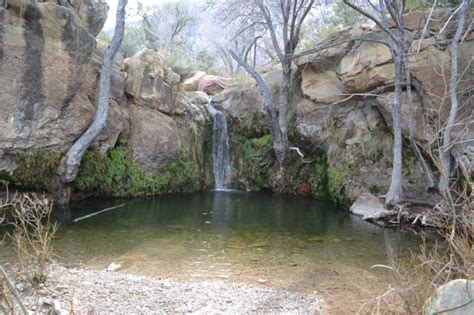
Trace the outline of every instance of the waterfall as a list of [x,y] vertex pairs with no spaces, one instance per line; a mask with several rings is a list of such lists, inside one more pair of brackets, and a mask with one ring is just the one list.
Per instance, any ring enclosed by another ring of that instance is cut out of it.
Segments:
[[215,190],[228,190],[231,178],[230,149],[226,118],[224,114],[213,107],[213,98],[209,98],[208,107],[212,120],[212,146],[213,168],[215,183]]

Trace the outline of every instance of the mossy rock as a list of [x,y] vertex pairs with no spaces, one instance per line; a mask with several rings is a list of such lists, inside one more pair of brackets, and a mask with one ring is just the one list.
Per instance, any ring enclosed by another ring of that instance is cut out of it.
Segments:
[[180,192],[196,191],[199,187],[199,181],[196,175],[196,166],[194,162],[189,162],[182,151],[177,160],[162,166],[153,175],[148,175],[128,157],[127,151],[123,145],[120,144],[103,157],[91,149],[88,150],[83,158],[76,181],[74,183],[74,190],[81,192],[93,192],[103,195],[118,197],[131,197],[149,195],[155,195]]
[[13,186],[37,191],[44,191],[48,189],[55,175],[63,155],[62,153],[50,151],[38,150],[32,153],[17,155],[15,160],[17,167],[11,175],[7,175],[5,179],[9,181]]

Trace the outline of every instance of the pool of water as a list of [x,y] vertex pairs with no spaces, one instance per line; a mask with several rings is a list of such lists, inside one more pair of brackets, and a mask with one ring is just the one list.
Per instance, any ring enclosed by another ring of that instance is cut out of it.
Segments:
[[[385,229],[348,214],[330,203],[297,196],[277,196],[267,193],[221,192],[220,191],[167,196],[136,200],[88,200],[77,202],[67,210],[57,214],[57,218],[62,222],[54,244],[55,252],[65,264],[81,264],[93,268],[105,268],[113,262],[121,265],[121,270],[134,274],[173,279],[179,281],[199,281],[203,280],[248,283],[252,285],[265,285],[303,292],[320,292],[329,296],[334,292],[349,299],[359,300],[367,297],[387,283],[389,276],[386,271],[369,268],[373,265],[390,263],[406,250],[418,248],[420,236],[409,230]],[[102,209],[123,203],[127,205],[75,222],[75,219]]]

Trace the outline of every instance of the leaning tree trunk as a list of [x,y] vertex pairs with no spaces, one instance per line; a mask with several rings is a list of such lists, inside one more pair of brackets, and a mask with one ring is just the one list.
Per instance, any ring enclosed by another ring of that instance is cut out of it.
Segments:
[[451,137],[452,129],[455,123],[458,107],[458,101],[456,89],[457,88],[458,72],[458,43],[462,35],[464,28],[465,16],[467,8],[467,4],[468,0],[463,0],[459,14],[457,29],[454,37],[452,41],[450,53],[451,53],[451,64],[450,87],[449,91],[450,95],[451,106],[449,116],[443,134],[443,142],[440,151],[441,173],[438,185],[438,189],[441,194],[446,195],[449,188],[449,178],[451,171],[451,146],[452,148]]
[[[110,89],[111,75],[113,60],[121,44],[124,35],[125,25],[125,10],[128,0],[119,0],[116,15],[116,23],[114,36],[105,54],[102,64],[97,97],[97,109],[94,121],[84,133],[72,146],[62,160],[58,169],[59,183],[57,189],[63,190],[66,185],[76,179],[82,158],[89,147],[97,136],[105,127],[108,113],[108,107],[110,95]],[[67,198],[60,198],[59,203],[68,202]],[[63,193],[58,194],[63,195]]]
[[230,51],[231,56],[235,59],[237,63],[241,66],[255,79],[263,96],[264,102],[264,106],[267,116],[267,123],[271,131],[273,142],[273,148],[276,156],[279,163],[281,163],[279,157],[284,156],[286,148],[282,139],[282,133],[280,128],[279,117],[276,112],[273,105],[273,99],[270,90],[265,82],[258,72],[242,58],[234,52]]

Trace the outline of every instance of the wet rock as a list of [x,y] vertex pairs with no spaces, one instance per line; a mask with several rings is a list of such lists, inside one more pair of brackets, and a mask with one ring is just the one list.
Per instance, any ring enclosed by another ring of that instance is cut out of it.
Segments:
[[474,282],[463,279],[458,279],[449,282],[443,285],[436,290],[435,296],[429,299],[426,314],[455,315],[474,314],[474,303],[472,302],[474,299]]
[[376,220],[384,217],[393,212],[386,210],[384,206],[378,198],[373,195],[369,193],[364,193],[357,199],[355,203],[351,205],[350,211],[355,214],[361,216],[365,220],[370,220],[368,219]]

